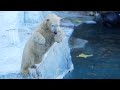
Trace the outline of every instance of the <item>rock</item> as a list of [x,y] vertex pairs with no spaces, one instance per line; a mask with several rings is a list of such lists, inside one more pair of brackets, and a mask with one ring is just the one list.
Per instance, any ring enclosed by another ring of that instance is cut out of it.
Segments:
[[120,22],[120,18],[119,13],[115,12],[105,12],[107,13],[102,13],[97,16],[95,20],[97,22],[104,25],[104,26],[108,27],[119,26]]
[[61,25],[59,26],[64,27],[73,28],[74,26],[74,24],[69,20],[67,20],[63,19]]
[[71,49],[80,48],[84,48],[86,44],[87,42],[88,44],[88,41],[83,39],[71,37],[69,41],[69,44]]

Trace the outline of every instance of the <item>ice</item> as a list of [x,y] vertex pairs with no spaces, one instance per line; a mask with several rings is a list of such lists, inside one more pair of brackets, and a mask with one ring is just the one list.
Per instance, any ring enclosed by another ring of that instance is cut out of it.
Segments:
[[[66,35],[65,39],[60,43],[55,43],[45,55],[44,58],[43,62],[37,65],[37,69],[30,69],[30,73],[28,76],[24,76],[20,74],[20,67],[22,58],[22,54],[24,46],[27,40],[28,40],[32,33],[34,29],[34,27],[48,14],[52,12],[50,11],[45,11],[47,12],[41,11],[35,12],[25,11],[26,12],[23,11],[2,11],[4,12],[0,12],[0,20],[1,18],[0,25],[1,26],[0,29],[1,29],[0,34],[0,78],[3,79],[25,79],[23,78],[30,79],[59,79],[64,77],[69,71],[73,70],[73,65],[71,60],[70,49],[68,44],[68,40],[73,31],[73,29],[69,28],[61,28],[65,31]],[[27,12],[26,17],[24,13]],[[39,19],[40,21],[36,21]]]

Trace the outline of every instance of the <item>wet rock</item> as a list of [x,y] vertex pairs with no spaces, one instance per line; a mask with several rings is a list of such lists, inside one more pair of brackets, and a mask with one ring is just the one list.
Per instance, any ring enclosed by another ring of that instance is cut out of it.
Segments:
[[104,26],[108,27],[112,27],[115,26],[113,27],[120,25],[120,18],[119,13],[113,12],[105,12],[107,13],[102,13],[97,16],[95,20],[97,22],[104,25]]

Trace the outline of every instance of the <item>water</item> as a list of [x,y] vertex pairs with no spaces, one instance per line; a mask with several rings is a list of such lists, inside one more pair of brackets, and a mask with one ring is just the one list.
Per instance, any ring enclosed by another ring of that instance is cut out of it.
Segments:
[[[71,52],[72,59],[74,66],[74,70],[66,75],[64,78],[65,79],[120,79],[120,28],[110,28],[102,27],[101,25],[95,24],[82,24],[74,28],[74,31],[71,37],[84,39],[87,40],[88,40],[88,42],[83,49],[77,48],[79,49],[72,49]],[[75,57],[82,53],[87,54],[93,54],[93,56],[88,58],[81,58]]]

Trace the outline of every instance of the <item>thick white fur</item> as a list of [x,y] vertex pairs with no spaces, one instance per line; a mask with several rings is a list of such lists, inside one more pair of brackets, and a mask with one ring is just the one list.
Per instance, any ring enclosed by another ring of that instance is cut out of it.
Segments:
[[[62,41],[64,37],[65,36],[63,31],[61,30],[59,26],[60,24],[60,20],[61,18],[54,14],[49,14],[41,24],[37,27],[35,31],[27,42],[24,48],[22,59],[21,66],[21,73],[26,74],[30,73],[29,72],[28,68],[29,68],[35,65],[35,64],[39,64],[41,62],[44,55],[48,50],[54,42],[58,42],[58,43]],[[57,34],[54,34],[51,30],[51,26],[52,24],[56,24],[58,25],[57,30]]]

